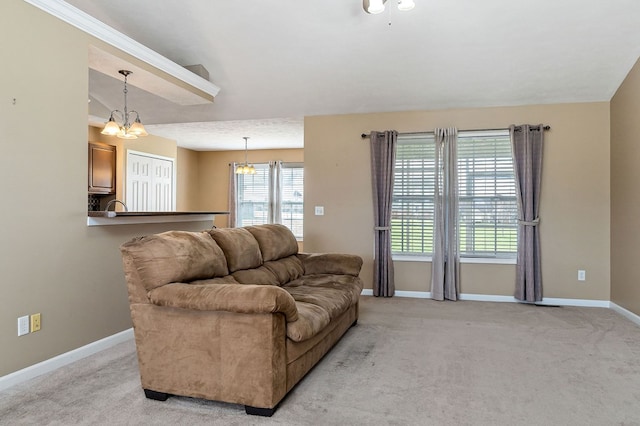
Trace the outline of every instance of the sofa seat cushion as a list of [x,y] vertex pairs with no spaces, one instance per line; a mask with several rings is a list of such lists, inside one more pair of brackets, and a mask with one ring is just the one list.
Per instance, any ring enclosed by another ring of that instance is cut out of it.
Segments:
[[322,307],[328,313],[331,320],[337,317],[344,312],[353,304],[350,292],[340,289],[335,289],[323,287],[298,286],[296,287],[283,287],[293,298],[297,302],[302,302],[311,304]]
[[329,324],[331,320],[328,312],[320,306],[309,303],[295,301],[298,314],[298,320],[287,323],[287,337],[296,342],[301,342],[311,338],[318,334]]
[[361,287],[360,280],[350,280],[349,277],[327,275],[325,276],[317,275],[313,277],[305,276],[288,284],[282,286],[294,299],[298,308],[298,320],[287,324],[287,337],[296,342],[300,342],[313,337],[323,330],[329,323],[337,318],[358,302],[358,297]]
[[[288,283],[284,286],[286,290],[290,292],[297,301],[295,294],[299,293],[303,294],[308,291],[307,288],[319,288],[336,289],[343,293],[348,294],[350,298],[350,306],[358,303],[363,287],[362,280],[358,277],[347,275],[320,274],[316,275],[305,275]],[[302,290],[292,290],[300,286]]]

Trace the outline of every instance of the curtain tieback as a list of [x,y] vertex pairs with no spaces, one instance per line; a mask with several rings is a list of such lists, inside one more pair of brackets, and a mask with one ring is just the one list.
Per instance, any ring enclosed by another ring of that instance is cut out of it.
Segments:
[[518,224],[526,226],[536,226],[538,225],[540,220],[539,218],[540,217],[536,218],[532,221],[518,220]]
[[375,229],[373,230],[380,231],[388,231],[392,228],[389,226],[377,226],[373,228]]

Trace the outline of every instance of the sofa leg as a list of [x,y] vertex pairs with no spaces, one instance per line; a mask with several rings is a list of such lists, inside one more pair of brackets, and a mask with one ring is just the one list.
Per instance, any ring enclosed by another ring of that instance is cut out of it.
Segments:
[[144,391],[146,398],[159,401],[166,401],[167,399],[170,395],[166,393],[160,392],[155,391],[147,389],[144,389]]
[[271,417],[274,413],[276,409],[276,407],[272,408],[261,408],[249,406],[245,405],[245,408],[246,414],[267,417]]
[[351,327],[353,327],[357,325],[357,321],[359,320],[355,319],[353,323],[352,322]]

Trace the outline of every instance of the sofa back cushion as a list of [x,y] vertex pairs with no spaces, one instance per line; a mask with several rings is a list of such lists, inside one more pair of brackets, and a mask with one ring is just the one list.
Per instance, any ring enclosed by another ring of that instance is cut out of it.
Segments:
[[263,266],[270,271],[276,278],[279,285],[283,285],[299,278],[304,274],[304,268],[300,259],[297,256],[293,255],[288,257],[276,260],[265,262]]
[[261,251],[263,261],[266,262],[287,257],[298,253],[298,246],[297,241],[294,235],[286,226],[279,224],[264,224],[266,225],[249,226],[245,228],[254,236],[258,243]]
[[188,282],[196,280],[227,276],[229,272],[225,256],[222,250],[208,234],[203,232],[169,231],[163,233],[136,238],[120,246],[123,256],[129,257],[132,266],[136,269],[138,277],[147,291],[172,282]]
[[276,286],[280,284],[278,280],[274,274],[268,269],[263,266],[259,266],[261,267],[256,268],[240,270],[233,272],[232,276],[238,283],[243,284],[272,285],[276,285]]
[[228,268],[230,273],[240,270],[255,268],[262,266],[262,257],[258,243],[251,233],[246,228],[219,228],[208,231],[211,236],[217,243],[223,251],[226,258]]

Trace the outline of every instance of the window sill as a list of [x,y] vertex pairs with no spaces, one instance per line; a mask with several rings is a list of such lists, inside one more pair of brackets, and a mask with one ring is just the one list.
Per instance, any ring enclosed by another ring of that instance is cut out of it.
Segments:
[[472,258],[466,257],[468,258],[461,258],[461,263],[478,264],[509,264],[516,265],[516,258],[509,259],[511,258]]
[[399,255],[392,255],[392,260],[394,261],[407,262],[431,262],[433,257],[429,256],[421,256]]
[[[516,265],[516,259],[488,258],[463,257],[459,260],[461,264],[509,264]],[[432,256],[415,256],[401,255],[392,256],[393,262],[432,262]]]

